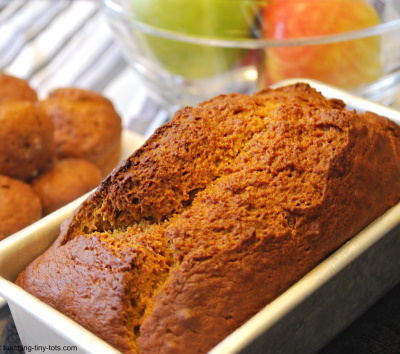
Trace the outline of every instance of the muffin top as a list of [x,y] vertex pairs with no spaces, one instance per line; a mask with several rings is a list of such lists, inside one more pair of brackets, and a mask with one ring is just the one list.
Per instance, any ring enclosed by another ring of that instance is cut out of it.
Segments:
[[54,152],[53,127],[50,117],[39,107],[37,103],[16,101],[0,104],[0,122],[1,126],[0,133],[0,173],[17,179],[26,180],[35,176],[53,160]]
[[105,155],[111,151],[120,140],[121,130],[121,118],[115,110],[112,103],[108,99],[101,95],[91,91],[75,88],[60,88],[50,93],[46,99],[40,103],[46,112],[53,120],[56,155],[60,158],[72,157],[83,158],[96,163]]
[[67,159],[58,160],[49,168],[32,181],[32,186],[34,190],[40,198],[42,202],[44,216],[54,211],[93,189],[101,183],[101,171],[96,165],[84,159],[72,158],[65,158]]
[[17,101],[23,101],[34,102],[38,100],[37,94],[35,90],[28,84],[28,82],[22,79],[0,72],[0,103],[4,102]]

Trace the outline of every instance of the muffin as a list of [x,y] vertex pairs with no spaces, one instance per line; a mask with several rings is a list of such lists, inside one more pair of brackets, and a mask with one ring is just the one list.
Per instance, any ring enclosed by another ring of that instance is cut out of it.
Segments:
[[48,169],[32,181],[32,187],[41,200],[43,207],[43,214],[46,215],[56,210],[79,197],[85,193],[90,191],[100,184],[101,180],[101,171],[96,165],[84,159],[72,158],[68,158],[57,161]]
[[2,175],[0,175],[0,240],[1,240],[20,230],[41,218],[42,214],[42,209],[40,199],[34,192],[31,186],[25,182]]
[[97,165],[102,171],[103,177],[107,174],[118,164],[120,157],[121,121],[120,117],[109,100],[101,95],[91,91],[75,88],[60,88],[50,93],[46,99],[41,102],[44,109],[53,120],[56,155],[60,158],[68,158],[70,157],[86,159]]
[[38,100],[37,93],[25,80],[0,72],[0,103],[4,102],[17,101],[25,101],[34,102]]
[[26,180],[36,176],[39,172],[52,162],[54,155],[53,124],[49,116],[39,107],[37,103],[16,101],[0,104],[0,174],[6,175],[17,179]]

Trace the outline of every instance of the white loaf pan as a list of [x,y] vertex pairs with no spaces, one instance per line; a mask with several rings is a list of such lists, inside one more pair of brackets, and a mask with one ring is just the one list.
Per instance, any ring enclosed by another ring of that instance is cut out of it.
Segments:
[[[214,354],[247,353],[312,353],[318,351],[343,329],[400,281],[400,204],[398,204],[347,243],[307,275],[224,340],[210,352]],[[52,351],[62,352],[62,349],[82,353],[116,353],[113,348],[66,317],[13,284],[17,276],[27,265],[47,248],[57,236],[60,224],[67,218],[83,199],[83,197],[12,236],[0,242],[0,293],[8,302],[22,342],[30,352],[44,352],[38,346],[58,346]],[[400,124],[400,113],[315,81],[299,79],[285,81],[275,86],[282,86],[298,81],[307,82],[327,97],[343,99],[349,107],[360,111],[369,110],[390,118]]]

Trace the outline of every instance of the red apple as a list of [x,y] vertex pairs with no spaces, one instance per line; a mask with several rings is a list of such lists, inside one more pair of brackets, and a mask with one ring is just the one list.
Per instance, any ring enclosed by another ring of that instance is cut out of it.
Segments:
[[[379,35],[365,38],[326,44],[293,46],[271,47],[267,49],[266,58],[267,85],[283,79],[300,77],[315,79],[347,89],[353,89],[365,83],[376,80],[381,74],[381,64],[380,41]],[[263,14],[265,23],[264,34],[265,38],[281,40],[327,35],[363,29],[380,24],[380,19],[375,9],[366,0],[276,0],[270,4],[266,6]]]

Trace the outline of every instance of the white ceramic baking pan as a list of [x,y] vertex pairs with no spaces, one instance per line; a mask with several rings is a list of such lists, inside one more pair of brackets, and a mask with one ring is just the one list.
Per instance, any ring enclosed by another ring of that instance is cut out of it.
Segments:
[[[312,353],[317,351],[400,281],[400,204],[398,204],[343,246],[307,275],[224,340],[210,352],[214,354],[253,353]],[[81,202],[81,198],[0,243],[0,293],[8,302],[23,344],[29,352],[43,352],[42,348],[53,346],[54,351],[71,351],[81,353],[116,353],[113,348],[69,319],[16,286],[13,282],[19,273],[51,244],[58,234],[59,226]],[[369,110],[388,117],[400,124],[400,112],[387,108],[318,82],[309,80],[289,80],[280,83],[279,86],[290,84],[296,81],[308,82],[327,97],[339,98],[345,101],[349,107],[360,111]]]

